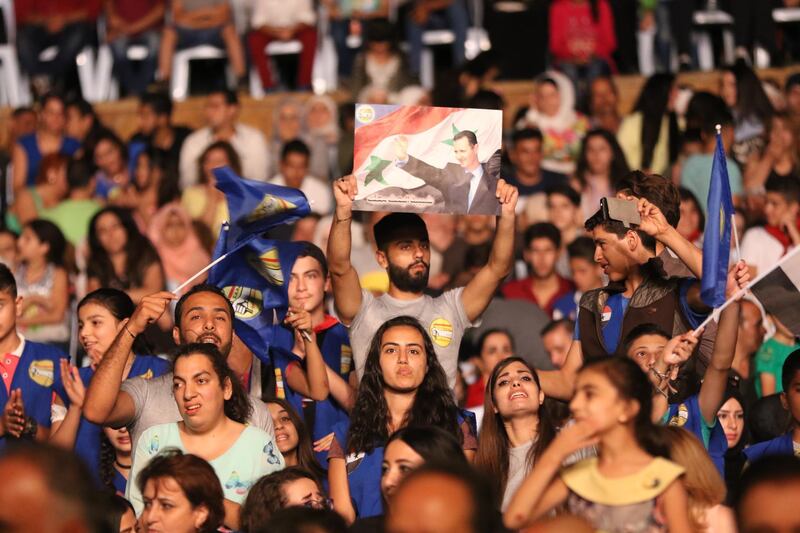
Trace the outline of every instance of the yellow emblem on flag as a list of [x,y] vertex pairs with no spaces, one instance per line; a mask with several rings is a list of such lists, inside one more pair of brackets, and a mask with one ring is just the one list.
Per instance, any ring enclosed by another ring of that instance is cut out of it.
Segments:
[[224,294],[231,302],[236,318],[247,320],[254,318],[260,314],[263,306],[263,297],[261,291],[253,288],[238,286],[227,286],[222,289]]
[[275,394],[277,398],[281,399],[285,399],[285,393],[283,379],[281,369],[276,367],[274,371],[276,379],[276,387]]
[[252,255],[248,256],[248,260],[253,267],[268,281],[273,284],[278,286],[282,286],[284,282],[283,274],[280,265],[278,249],[274,247],[267,250],[259,256]]
[[723,238],[726,226],[726,218],[725,213],[723,208],[721,206],[719,215],[720,217],[719,232],[720,230],[720,240]]
[[36,360],[31,363],[28,369],[29,378],[39,385],[45,387],[51,386],[54,382],[54,364],[52,360]]
[[668,425],[673,426],[683,427],[687,423],[689,415],[688,408],[685,403],[681,403],[678,408],[677,414],[669,419]]
[[340,375],[346,375],[350,372],[351,368],[352,360],[352,348],[348,345],[342,344],[340,347]]
[[258,206],[243,218],[245,223],[252,223],[260,219],[293,209],[295,209],[297,206],[291,202],[282,198],[269,194],[265,194]]

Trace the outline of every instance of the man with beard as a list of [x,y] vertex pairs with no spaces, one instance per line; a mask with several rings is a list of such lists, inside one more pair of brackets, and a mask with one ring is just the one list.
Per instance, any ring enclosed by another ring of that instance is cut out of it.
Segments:
[[402,315],[414,316],[425,326],[433,341],[439,359],[447,375],[450,387],[455,388],[459,348],[465,328],[475,326],[500,284],[510,272],[513,262],[515,222],[515,208],[518,197],[517,189],[502,179],[498,180],[495,196],[502,205],[489,261],[466,286],[445,292],[436,298],[422,293],[427,286],[431,253],[427,229],[420,216],[408,213],[392,213],[375,224],[376,260],[387,271],[390,281],[389,292],[378,297],[360,288],[358,275],[350,262],[352,205],[357,189],[356,179],[351,174],[336,181],[333,188],[336,201],[336,207],[328,243],[328,259],[336,310],[341,321],[350,327],[350,339],[358,379],[362,376],[370,340],[379,326],[391,318]]
[[[117,336],[98,366],[86,392],[83,415],[91,422],[116,428],[127,427],[131,435],[132,445],[135,450],[139,436],[148,428],[159,424],[180,421],[181,417],[173,395],[173,372],[149,380],[139,377],[123,381],[125,366],[135,338],[144,331],[148,324],[156,322],[176,296],[169,292],[159,292],[143,298],[128,321],[123,323]],[[179,299],[176,306],[173,338],[176,344],[200,343],[213,343],[227,359],[228,364],[245,383],[253,381],[247,379],[252,369],[252,355],[247,350],[233,349],[233,307],[218,287],[200,284],[194,287]],[[249,423],[261,428],[274,437],[272,420],[266,405],[252,396],[253,411]]]

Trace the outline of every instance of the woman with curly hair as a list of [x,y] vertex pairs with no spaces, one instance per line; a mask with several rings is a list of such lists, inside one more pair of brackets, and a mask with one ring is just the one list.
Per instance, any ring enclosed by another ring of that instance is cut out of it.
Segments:
[[242,508],[241,517],[241,530],[245,533],[255,533],[262,530],[274,513],[281,509],[297,506],[309,508],[324,509],[330,509],[330,501],[325,494],[319,478],[309,471],[297,466],[290,466],[285,469],[263,477],[253,485]]
[[329,484],[335,510],[350,522],[359,517],[375,516],[384,513],[380,485],[384,447],[390,435],[403,427],[414,425],[432,425],[442,428],[458,438],[467,457],[471,459],[477,446],[473,424],[462,417],[455,403],[444,372],[436,356],[432,342],[426,331],[414,317],[400,316],[387,321],[375,333],[368,352],[364,373],[349,423],[341,423],[334,427],[335,436],[329,452]]
[[[283,468],[284,463],[273,437],[257,427],[245,424],[252,410],[248,396],[240,381],[228,366],[224,357],[213,344],[196,343],[181,346],[174,355],[173,370],[173,394],[183,421],[156,425],[146,430],[138,440],[134,455],[131,475],[135,480],[137,475],[158,453],[171,446],[207,460],[213,467],[224,489],[226,516],[225,525],[234,529],[238,528],[240,506],[243,502],[251,485],[261,476]],[[144,505],[140,487],[129,484],[127,497],[140,515]]]
[[556,425],[544,404],[545,399],[536,370],[522,358],[512,357],[498,363],[492,372],[485,391],[484,413],[475,465],[493,484],[495,494],[502,495],[501,510],[505,510],[513,495],[535,463],[556,435]]

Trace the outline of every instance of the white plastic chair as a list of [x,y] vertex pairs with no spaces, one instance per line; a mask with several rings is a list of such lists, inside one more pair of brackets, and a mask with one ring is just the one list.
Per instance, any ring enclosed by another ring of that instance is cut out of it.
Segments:
[[[226,57],[226,52],[222,49],[209,45],[202,45],[194,47],[188,48],[176,51],[173,58],[173,67],[170,90],[173,100],[178,101],[184,101],[187,97],[189,88],[190,66],[190,62],[194,60],[201,60],[220,59]],[[226,69],[228,85],[232,85],[233,74],[229,66]]]
[[0,104],[17,107],[30,104],[30,95],[28,91],[22,91],[22,77],[15,45],[16,31],[15,14],[12,0],[0,0],[0,10],[2,10],[6,28],[7,44],[0,44]]
[[723,52],[724,61],[729,64],[734,62],[734,39],[732,30],[733,18],[730,14],[719,9],[716,0],[709,0],[705,10],[696,11],[693,15],[694,30],[692,35],[697,51],[699,69],[706,71],[714,69],[714,56],[711,35],[709,29],[713,27],[722,27]]

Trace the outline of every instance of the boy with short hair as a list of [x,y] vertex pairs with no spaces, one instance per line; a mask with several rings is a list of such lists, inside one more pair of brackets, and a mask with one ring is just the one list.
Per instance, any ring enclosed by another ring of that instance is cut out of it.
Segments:
[[791,428],[787,433],[773,439],[755,444],[745,450],[745,454],[749,462],[753,462],[764,456],[773,455],[791,455],[800,456],[800,350],[795,350],[785,361],[782,370],[782,384],[784,390],[781,394],[781,401],[783,405],[790,413]]
[[309,313],[317,344],[324,360],[330,394],[326,399],[316,401],[298,392],[305,388],[302,382],[306,380],[306,360],[303,342],[289,329],[276,326],[274,343],[270,350],[276,380],[275,397],[286,399],[307,423],[317,452],[326,453],[329,442],[320,442],[331,436],[335,425],[348,418],[348,413],[354,403],[355,374],[347,327],[325,311],[325,292],[330,286],[327,262],[322,250],[311,243],[305,243],[305,248],[298,256],[292,268],[288,289],[290,308],[301,308]]
[[[702,442],[721,474],[724,474],[724,455],[727,450],[727,443],[723,429],[717,420],[717,412],[723,402],[729,371],[733,363],[739,319],[739,300],[730,304],[720,315],[716,338],[710,362],[706,369],[699,389],[678,391],[679,400],[668,404],[670,393],[670,379],[676,377],[678,368],[689,358],[699,339],[689,332],[673,337],[655,324],[642,323],[627,335],[624,343],[626,356],[636,362],[650,378],[657,392],[654,396],[653,407],[653,419],[689,430]],[[749,273],[745,264],[741,261],[729,272],[726,297],[730,298],[749,282]]]
[[754,385],[759,398],[783,391],[781,380],[781,370],[786,359],[789,355],[800,347],[794,334],[774,315],[769,315],[776,328],[775,335],[764,341],[756,353],[754,362],[756,379]]
[[15,278],[7,266],[0,264],[0,355],[0,375],[4,383],[0,390],[0,405],[4,406],[0,422],[0,449],[6,445],[8,437],[43,440],[48,437],[51,424],[51,408],[54,394],[66,399],[61,379],[60,360],[67,357],[54,347],[44,344],[28,341],[17,332],[16,322],[21,309],[22,297],[18,296]]
[[567,251],[569,258],[569,264],[572,275],[572,280],[575,286],[575,291],[564,295],[554,303],[552,316],[554,320],[566,318],[572,321],[577,321],[578,305],[583,294],[591,290],[600,288],[603,284],[603,271],[599,264],[594,261],[594,250],[595,246],[591,238],[583,236],[576,239],[567,246]]
[[560,319],[549,322],[541,331],[542,342],[551,362],[555,368],[561,368],[563,365],[570,347],[575,327],[574,321],[569,319]]
[[746,231],[741,244],[741,254],[750,267],[754,269],[754,276],[767,271],[784,255],[793,247],[800,244],[800,230],[798,226],[798,216],[800,212],[800,183],[796,179],[777,176],[771,176],[765,184],[766,194],[766,203],[764,207],[766,222],[765,226],[756,226]]

